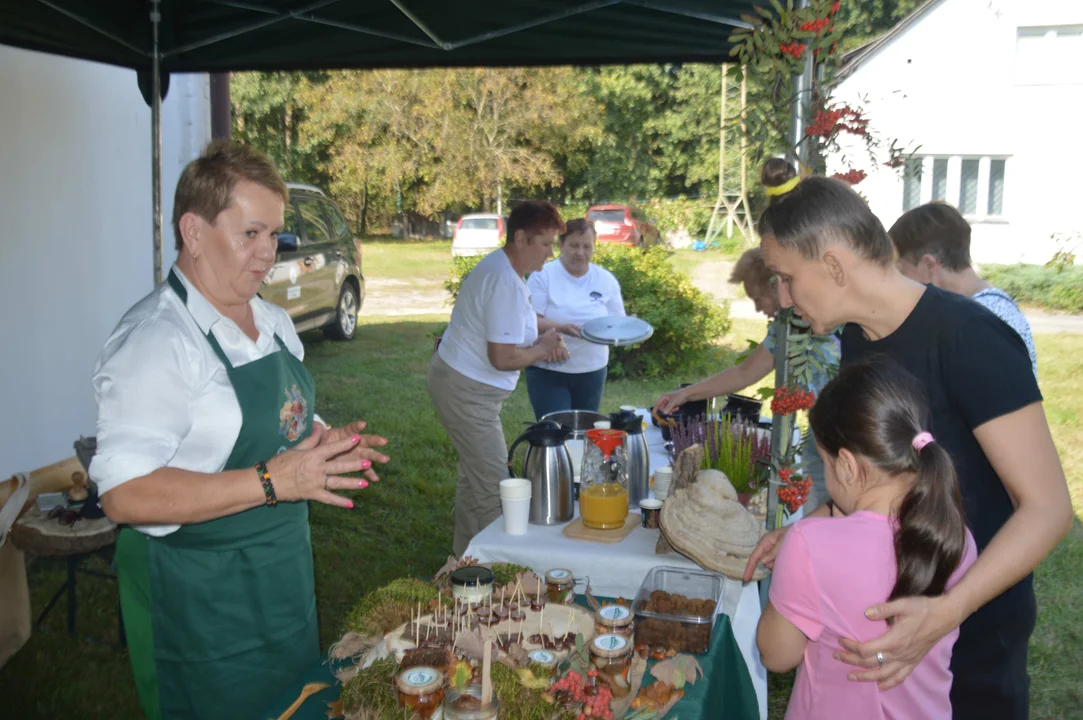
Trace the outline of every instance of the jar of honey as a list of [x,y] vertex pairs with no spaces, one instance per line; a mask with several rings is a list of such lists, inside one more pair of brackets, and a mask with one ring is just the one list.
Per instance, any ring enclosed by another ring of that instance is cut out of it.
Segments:
[[628,638],[618,634],[604,634],[595,637],[589,648],[592,663],[599,673],[614,677],[621,677],[626,680],[632,658],[633,644]]
[[441,705],[444,700],[444,673],[434,668],[428,667],[416,667],[402,671],[396,678],[398,706],[415,711],[423,720],[430,718]]
[[547,587],[546,592],[548,601],[554,603],[569,603],[574,601],[574,575],[570,570],[559,568],[547,571],[545,579]]
[[499,720],[499,702],[494,692],[490,702],[486,703],[482,699],[482,686],[475,683],[462,688],[449,688],[442,705],[442,714],[443,720]]
[[631,641],[635,630],[634,616],[628,608],[621,605],[609,604],[601,607],[595,612],[596,631],[597,635],[614,634],[620,635]]

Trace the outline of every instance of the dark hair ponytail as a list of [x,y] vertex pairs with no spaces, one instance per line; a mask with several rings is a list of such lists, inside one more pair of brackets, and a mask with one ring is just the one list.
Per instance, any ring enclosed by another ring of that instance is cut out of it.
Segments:
[[810,423],[817,442],[828,453],[835,456],[843,448],[866,459],[891,476],[913,472],[915,480],[899,506],[894,541],[897,569],[896,581],[889,598],[920,595],[940,595],[962,559],[966,544],[966,524],[954,465],[946,450],[934,441],[916,449],[915,437],[928,429],[928,411],[921,386],[911,374],[886,355],[843,366],[837,377],[825,386],[810,413]]

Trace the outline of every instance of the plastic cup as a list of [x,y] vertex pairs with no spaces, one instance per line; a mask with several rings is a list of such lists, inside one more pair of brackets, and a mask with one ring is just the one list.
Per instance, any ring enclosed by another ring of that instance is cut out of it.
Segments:
[[595,429],[611,429],[611,421],[597,421],[593,424]]
[[506,498],[501,499],[505,531],[508,535],[522,535],[526,534],[529,521],[530,505],[530,497],[510,499]]
[[501,481],[499,492],[501,499],[530,499],[531,495],[531,483],[529,480],[520,478],[510,478]]
[[672,466],[664,466],[656,470],[654,477],[654,495],[656,499],[663,500],[667,497],[672,480]]
[[642,527],[648,529],[658,529],[660,526],[660,515],[664,502],[658,499],[644,499],[639,502],[642,518]]

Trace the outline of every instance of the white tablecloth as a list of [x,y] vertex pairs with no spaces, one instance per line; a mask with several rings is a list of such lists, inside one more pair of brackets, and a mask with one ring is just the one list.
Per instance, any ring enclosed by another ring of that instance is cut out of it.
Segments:
[[[655,547],[660,531],[637,528],[620,543],[606,544],[572,540],[562,534],[563,525],[547,526],[529,525],[526,535],[508,536],[503,529],[503,518],[499,518],[473,539],[466,553],[482,562],[509,562],[529,567],[540,574],[554,567],[568,568],[579,578],[589,578],[594,594],[633,599],[648,571],[655,566],[662,565],[700,569],[694,562],[678,554],[656,555]],[[761,719],[766,720],[767,704],[766,671],[760,662],[755,642],[755,633],[761,612],[758,583],[743,584],[737,580],[725,578],[723,610],[729,617],[738,646],[743,656],[758,698]],[[661,432],[647,420],[648,426],[645,433],[649,448],[652,470],[671,461],[662,446]],[[642,416],[646,416],[646,410],[637,410]]]

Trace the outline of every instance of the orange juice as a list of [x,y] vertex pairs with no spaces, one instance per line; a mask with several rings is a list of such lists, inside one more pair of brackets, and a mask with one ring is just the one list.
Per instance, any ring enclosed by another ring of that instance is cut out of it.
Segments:
[[623,527],[629,511],[629,498],[627,490],[618,483],[592,484],[582,489],[580,495],[580,510],[584,526],[600,529],[614,529]]

